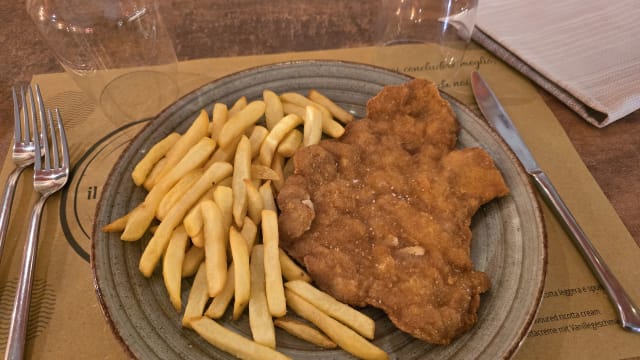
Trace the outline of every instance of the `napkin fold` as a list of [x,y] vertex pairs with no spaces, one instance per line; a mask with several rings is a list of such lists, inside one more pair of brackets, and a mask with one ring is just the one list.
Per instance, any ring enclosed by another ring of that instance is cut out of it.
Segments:
[[640,108],[640,38],[637,34],[637,24],[640,17],[640,3],[636,0],[603,1],[599,0],[534,0],[482,0],[479,5],[477,22],[473,37],[476,41],[558,98],[590,123],[598,127],[604,127]]

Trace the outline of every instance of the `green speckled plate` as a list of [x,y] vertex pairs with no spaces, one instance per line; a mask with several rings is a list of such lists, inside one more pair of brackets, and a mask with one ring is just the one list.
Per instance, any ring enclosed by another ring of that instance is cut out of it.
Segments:
[[[360,117],[364,115],[366,101],[386,85],[402,83],[410,79],[405,75],[365,65],[331,61],[304,61],[264,66],[233,74],[206,85],[174,103],[142,130],[125,151],[113,169],[102,193],[93,234],[92,263],[98,297],[115,334],[132,356],[141,359],[225,359],[234,357],[213,347],[192,331],[180,326],[181,315],[174,310],[164,287],[160,269],[147,279],[138,272],[138,261],[148,237],[133,243],[120,241],[117,234],[101,233],[101,227],[124,214],[141,202],[145,195],[143,190],[134,186],[129,175],[137,162],[152,145],[172,131],[184,132],[201,109],[211,110],[213,102],[232,103],[242,95],[249,99],[260,98],[264,88],[278,92],[295,91],[304,93],[312,88],[317,89]],[[487,204],[474,216],[472,254],[476,268],[487,273],[492,280],[492,289],[482,296],[478,322],[473,329],[447,346],[434,346],[415,339],[397,330],[382,312],[372,309],[364,310],[377,320],[375,343],[389,353],[391,359],[487,359],[508,358],[515,353],[528,332],[540,303],[546,268],[546,241],[540,210],[527,176],[501,139],[475,114],[455,100],[443,94],[452,104],[462,128],[459,138],[459,146],[480,146],[487,150],[503,174],[511,192],[509,196]],[[296,339],[277,329],[278,350],[296,359],[352,359],[343,350],[324,350]],[[250,338],[247,313],[236,322],[224,317],[223,324]],[[182,297],[185,303],[190,282],[185,280]]]

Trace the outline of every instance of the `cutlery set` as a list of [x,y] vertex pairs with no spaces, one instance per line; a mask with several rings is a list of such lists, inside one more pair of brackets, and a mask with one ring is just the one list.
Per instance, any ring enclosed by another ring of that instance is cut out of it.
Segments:
[[[38,200],[33,206],[29,220],[28,236],[24,247],[19,280],[14,302],[5,354],[5,359],[23,359],[24,350],[36,256],[38,245],[39,229],[43,207],[49,196],[61,189],[66,183],[69,176],[70,160],[67,140],[60,113],[58,109],[53,110],[45,108],[39,86],[35,84],[35,100],[32,87],[13,88],[14,113],[15,120],[12,159],[16,166],[7,179],[2,205],[0,209],[0,259],[4,247],[14,194],[18,178],[25,169],[33,164],[34,168],[34,189],[41,194]],[[22,116],[19,115],[22,108]]]

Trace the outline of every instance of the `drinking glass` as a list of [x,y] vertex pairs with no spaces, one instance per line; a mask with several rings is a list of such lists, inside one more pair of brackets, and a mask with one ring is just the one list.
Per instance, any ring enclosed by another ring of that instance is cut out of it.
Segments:
[[97,102],[108,117],[128,120],[153,115],[177,98],[178,90],[176,82],[177,60],[171,39],[163,24],[156,0],[26,0],[26,9],[44,39],[58,60],[79,87],[92,99]]
[[381,0],[381,9],[379,17],[378,28],[380,43],[385,47],[402,47],[400,53],[406,56],[398,56],[398,50],[386,53],[392,54],[384,58],[386,54],[383,50],[381,54],[384,65],[409,74],[419,76],[427,74],[430,79],[437,83],[439,87],[451,91],[457,86],[468,82],[468,75],[461,71],[465,53],[470,42],[472,32],[475,25],[478,0]]

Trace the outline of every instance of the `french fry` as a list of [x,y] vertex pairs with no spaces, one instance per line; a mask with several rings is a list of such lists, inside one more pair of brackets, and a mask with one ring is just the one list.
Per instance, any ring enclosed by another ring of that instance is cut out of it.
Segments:
[[284,183],[285,176],[284,172],[285,158],[277,153],[273,158],[271,165],[271,169],[275,171],[278,175],[278,179],[272,180],[272,183],[277,192],[280,190]]
[[285,92],[280,95],[281,101],[295,104],[303,108],[307,106],[313,106],[319,109],[322,113],[324,117],[332,117],[330,111],[323,106],[315,102],[301,94],[293,92]]
[[200,169],[194,169],[183,176],[163,197],[160,202],[156,213],[156,217],[161,220],[165,217],[169,209],[182,197],[202,174],[204,170]]
[[332,118],[330,117],[323,116],[322,120],[322,127],[323,133],[331,137],[335,138],[339,138],[344,134],[345,130],[343,126]]
[[191,322],[192,328],[209,343],[216,347],[241,359],[248,360],[285,360],[290,358],[283,354],[273,349],[250,340],[206,317],[202,317]]
[[222,290],[227,280],[227,267],[226,244],[227,240],[224,235],[224,220],[218,207],[212,200],[205,200],[200,206],[204,222],[205,252],[205,262],[209,297],[216,297]]
[[188,277],[195,275],[200,265],[204,259],[204,249],[196,246],[191,246],[186,252],[183,260],[182,269],[181,273],[183,278]]
[[276,317],[280,317],[286,315],[286,303],[284,295],[284,290],[279,255],[279,238],[277,213],[269,210],[262,210],[262,232],[264,251],[264,263],[267,301],[271,315]]
[[225,146],[218,147],[214,153],[204,166],[205,168],[216,162],[231,162],[233,159],[236,151],[237,145],[240,140],[240,137],[238,137]]
[[144,199],[144,202],[133,211],[121,236],[121,239],[129,241],[137,240],[142,237],[155,216],[156,212],[161,200],[174,184],[187,173],[199,167],[210,155],[215,147],[215,142],[207,137],[202,137],[184,156],[151,190]]
[[251,145],[251,157],[254,158],[259,154],[260,148],[262,143],[268,134],[269,130],[263,126],[257,125],[252,130],[249,136],[249,140]]
[[221,130],[219,135],[218,142],[221,147],[225,147],[242,134],[243,134],[248,127],[256,123],[262,116],[265,110],[265,102],[257,100],[250,103],[236,114],[230,117]]
[[[233,319],[237,320],[241,315],[248,304],[250,296],[250,275],[249,254],[246,241],[242,235],[233,227],[231,227],[229,237],[230,244],[235,273],[233,280],[235,284]],[[227,281],[232,281],[230,277]]]
[[264,165],[254,163],[251,166],[251,178],[261,180],[280,180],[279,174],[269,167]]
[[201,263],[194,279],[189,293],[182,320],[182,326],[184,327],[191,328],[191,321],[200,318],[202,315],[207,302],[209,298],[208,293],[205,264]]
[[220,209],[223,220],[224,235],[226,239],[229,234],[229,229],[233,222],[232,210],[233,202],[233,192],[231,187],[222,185],[219,185],[214,189],[213,194],[213,198],[216,204]]
[[162,271],[164,283],[170,298],[171,303],[177,311],[181,311],[181,291],[182,269],[186,248],[188,244],[188,237],[186,232],[181,225],[174,230],[169,242],[163,261],[163,266]]
[[246,96],[241,96],[241,97],[237,99],[235,103],[231,106],[228,111],[228,115],[230,118],[232,117],[247,106],[248,102]]
[[[202,232],[203,222],[202,214],[200,204],[205,200],[201,200],[197,203],[188,211],[183,220],[183,224],[187,233],[192,239]],[[202,247],[201,243],[194,242],[195,246]]]
[[[211,303],[207,309],[205,315],[213,319],[217,319],[223,316],[226,311],[227,307],[234,295],[235,291],[235,281],[227,281],[224,287],[220,293],[215,297],[213,299]],[[232,261],[228,268],[227,273],[228,280],[235,279],[235,267]]]
[[170,210],[165,219],[161,222],[157,230],[147,245],[142,254],[139,265],[140,271],[147,277],[151,276],[154,269],[165,250],[171,233],[182,221],[187,212],[199,199],[205,192],[211,188],[211,184],[230,175],[232,170],[231,164],[226,163],[214,163],[205,171],[203,175],[175,206]]
[[279,143],[280,143],[285,136],[292,130],[299,125],[303,123],[303,120],[298,115],[290,114],[281,119],[270,132],[263,142],[258,156],[260,163],[267,166],[271,164],[273,158]]
[[308,146],[316,144],[320,142],[322,135],[322,113],[316,107],[312,106],[306,106],[305,111],[306,115],[304,119],[303,138],[303,146]]
[[130,215],[130,213],[127,213],[121,217],[102,227],[101,230],[104,232],[118,232],[123,231]]
[[333,116],[335,118],[339,120],[345,124],[354,120],[354,116],[345,110],[323,94],[314,89],[309,91],[308,96],[309,99],[325,107]]
[[246,190],[247,200],[247,212],[249,217],[254,223],[259,224],[261,220],[261,213],[264,207],[262,198],[258,190],[255,186],[252,181],[248,179],[244,179],[245,186]]
[[216,145],[214,141],[207,137],[203,137],[190,148],[187,151],[171,169],[168,168],[164,178],[157,181],[156,184],[145,198],[145,202],[149,200],[147,198],[156,196],[161,200],[164,195],[182,178],[202,165],[213,152]]
[[368,339],[373,339],[375,331],[375,322],[369,317],[345,304],[340,302],[328,294],[316,288],[307,282],[298,280],[289,281],[284,285],[287,289],[295,293],[328,315],[346,325]]
[[305,107],[309,105],[317,107],[322,113],[322,131],[326,134],[334,138],[340,137],[344,132],[344,127],[338,122],[334,120],[330,112],[323,106],[297,93],[284,93],[279,96],[283,102],[283,108],[285,113],[291,112],[297,114],[301,117],[305,117],[306,113]]
[[274,319],[274,325],[284,330],[288,333],[294,336],[318,346],[323,348],[330,349],[336,348],[337,344],[322,333],[316,329],[300,321],[286,317]]
[[388,359],[388,355],[382,350],[348,327],[339,322],[311,304],[295,293],[287,289],[286,292],[287,305],[298,315],[314,324],[343,349],[355,356],[363,359],[384,360]]
[[249,304],[249,321],[250,327],[254,341],[274,349],[276,345],[275,332],[273,320],[269,312],[266,294],[265,281],[264,252],[263,245],[259,244],[254,246],[251,252],[250,270],[251,276],[251,290]]
[[263,99],[266,105],[265,112],[265,120],[267,129],[271,130],[280,119],[282,119],[284,116],[283,106],[279,96],[271,90],[263,90]]
[[[323,112],[322,120],[323,124],[323,133],[324,133],[334,138],[340,137],[344,132],[344,127],[330,116],[326,116]],[[287,102],[283,102],[283,109],[286,114],[296,114],[302,118],[306,117],[306,112],[305,107],[300,105]]]
[[279,256],[283,277],[290,282],[294,280],[298,280],[310,283],[312,280],[305,270],[303,269],[289,257],[283,249],[279,249]]
[[242,136],[237,148],[234,160],[234,167],[232,184],[233,196],[233,217],[236,225],[241,228],[247,209],[246,185],[245,187],[244,179],[251,179],[251,151],[249,139],[245,136]]
[[249,138],[253,132],[256,126],[260,126],[261,125],[252,124],[245,130],[244,135],[248,137]]
[[210,125],[210,136],[213,140],[217,141],[220,132],[222,128],[226,122],[228,118],[228,110],[226,104],[220,103],[215,103],[212,110],[212,117]]
[[[196,234],[192,236],[190,236],[193,246],[199,248],[203,248],[205,243],[204,236],[204,231],[202,230]],[[201,211],[199,205],[197,208],[200,213]]]
[[[190,150],[196,144],[204,137],[208,137],[209,121],[208,113],[204,110],[201,110],[198,116],[187,130],[169,150],[166,155],[167,162],[163,169],[157,177],[156,183],[162,179],[166,175],[175,167]],[[155,182],[151,185],[155,186]]]
[[203,239],[202,238],[203,221],[200,206],[201,203],[206,200],[214,200],[213,195],[211,191],[206,191],[203,195],[193,207],[188,211],[183,220],[183,224],[188,235],[192,238],[194,245],[202,247],[204,243],[199,241]]
[[288,102],[283,102],[282,105],[285,116],[291,114],[295,114],[299,116],[300,118],[304,118],[305,114],[305,110],[304,106]]
[[247,217],[243,222],[243,226],[241,230],[241,234],[247,243],[247,250],[251,251],[256,242],[257,238],[257,226],[251,219]]
[[232,184],[232,176],[230,176],[226,178],[219,181],[216,185],[216,187],[221,186],[225,186],[231,188]]
[[298,129],[293,129],[284,137],[278,146],[276,151],[281,155],[285,157],[291,157],[298,149],[301,145],[303,140],[303,135]]
[[131,175],[134,182],[137,186],[141,186],[157,162],[164,157],[167,152],[171,149],[180,138],[180,134],[174,132],[170,134],[151,147],[142,159],[137,163],[132,172]]
[[267,181],[261,185],[258,189],[263,201],[263,206],[265,210],[277,211],[277,208],[271,185],[271,181]]
[[156,183],[158,177],[163,170],[167,162],[167,157],[160,159],[154,166],[150,172],[147,176],[143,184],[143,187],[148,191],[150,191],[155,183]]

